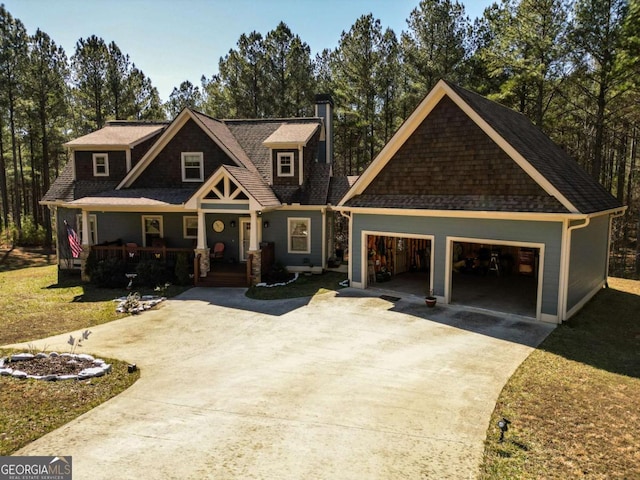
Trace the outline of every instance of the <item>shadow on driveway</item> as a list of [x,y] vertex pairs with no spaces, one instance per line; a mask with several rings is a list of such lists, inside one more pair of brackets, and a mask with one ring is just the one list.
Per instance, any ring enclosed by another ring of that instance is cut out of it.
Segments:
[[555,325],[526,319],[515,315],[496,313],[488,311],[455,305],[438,305],[433,308],[428,308],[424,303],[423,299],[414,295],[407,295],[403,296],[397,292],[388,295],[379,290],[360,290],[349,288],[337,292],[337,298],[359,298],[364,297],[379,298],[390,303],[389,310],[460,329],[510,342],[536,348],[554,329]]

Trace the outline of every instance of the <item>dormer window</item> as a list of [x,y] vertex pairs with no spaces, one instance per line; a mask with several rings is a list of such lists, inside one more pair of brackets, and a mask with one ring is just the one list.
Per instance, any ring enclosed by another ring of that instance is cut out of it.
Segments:
[[181,157],[182,161],[182,182],[202,182],[204,179],[204,173],[203,156],[202,152],[183,152]]
[[277,175],[280,177],[290,177],[294,176],[294,154],[291,152],[277,152]]
[[104,153],[96,153],[92,155],[93,161],[93,172],[94,176],[109,176],[109,169],[108,154]]

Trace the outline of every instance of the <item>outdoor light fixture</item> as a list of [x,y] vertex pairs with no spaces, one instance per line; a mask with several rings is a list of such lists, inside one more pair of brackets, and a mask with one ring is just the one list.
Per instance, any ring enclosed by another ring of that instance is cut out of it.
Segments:
[[269,228],[269,221],[265,221],[263,224],[264,229],[265,228]]
[[500,436],[499,441],[501,444],[504,440],[504,436],[505,432],[507,432],[509,427],[508,427],[511,422],[507,419],[503,417],[502,419],[497,422],[497,425],[500,430]]
[[235,220],[231,220],[230,222],[230,226],[231,228],[235,228],[236,224]]

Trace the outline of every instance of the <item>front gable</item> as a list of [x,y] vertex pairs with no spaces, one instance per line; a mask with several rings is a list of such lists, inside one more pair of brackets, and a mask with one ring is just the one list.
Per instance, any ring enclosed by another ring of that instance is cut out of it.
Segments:
[[193,182],[184,181],[184,154],[201,154],[203,174],[201,182],[223,165],[234,165],[235,163],[227,153],[190,117],[173,135],[166,143],[153,157],[129,186],[133,188],[168,187],[193,186]]
[[[477,109],[453,87],[441,80],[413,112],[340,202],[339,206],[379,208],[404,208],[424,210],[506,211],[513,212],[578,213],[578,209],[559,188],[523,155],[522,150],[509,143],[508,138],[535,134],[536,141],[540,142],[540,133],[532,124],[512,126],[518,130],[508,137],[500,132],[485,117],[487,113]],[[504,117],[517,116],[519,120],[521,115],[495,104]],[[545,144],[553,143],[546,137]]]
[[445,196],[449,195],[498,196],[545,196],[549,195],[448,97],[444,96],[381,170],[362,193],[366,195],[428,195]]

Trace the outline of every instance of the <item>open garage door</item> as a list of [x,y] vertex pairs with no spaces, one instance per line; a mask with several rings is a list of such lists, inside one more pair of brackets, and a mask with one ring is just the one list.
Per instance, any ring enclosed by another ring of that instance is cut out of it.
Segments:
[[515,244],[494,244],[454,241],[452,246],[451,303],[476,307],[535,318],[537,313],[539,264],[541,250]]
[[418,237],[394,236],[390,234],[384,235],[372,235],[367,235],[367,268],[366,283],[367,287],[377,287],[401,293],[407,293],[423,297],[430,292],[431,276],[431,261],[432,239],[426,236]]

